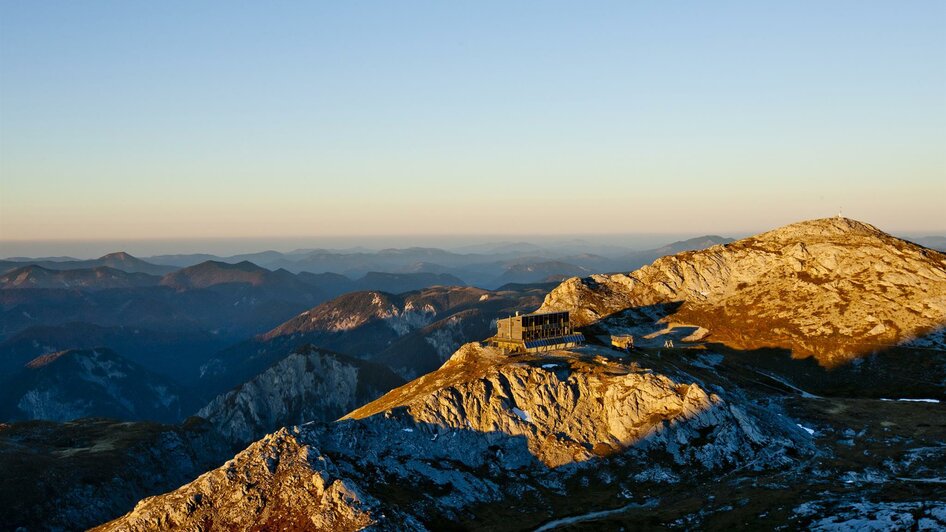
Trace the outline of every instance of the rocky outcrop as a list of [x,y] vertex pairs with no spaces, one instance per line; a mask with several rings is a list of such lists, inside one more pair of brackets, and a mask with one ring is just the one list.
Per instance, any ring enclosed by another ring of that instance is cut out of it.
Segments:
[[689,324],[706,328],[710,340],[741,349],[776,347],[790,349],[795,356],[815,356],[823,365],[832,365],[924,335],[946,324],[946,255],[887,235],[870,225],[843,218],[831,218],[798,223],[726,245],[664,257],[629,274],[601,275],[567,280],[546,296],[541,311],[569,310],[579,325],[605,321],[605,325],[629,325],[625,317],[662,319],[665,324]]
[[314,421],[332,421],[352,410],[377,398],[384,393],[404,383],[402,379],[385,367],[305,345],[249,381],[216,398],[196,414],[210,421],[225,438],[233,444],[242,446],[282,427]]
[[636,366],[606,350],[559,351],[543,356],[507,357],[472,343],[460,349],[441,369],[393,391],[328,426],[307,425],[279,432],[254,444],[228,464],[169,494],[142,501],[130,514],[103,526],[102,530],[147,530],[198,526],[217,528],[290,528],[318,530],[353,530],[369,525],[376,529],[421,529],[455,521],[470,511],[529,495],[530,503],[550,512],[545,493],[563,493],[570,481],[586,470],[626,477],[648,478],[649,470],[669,467],[681,472],[668,477],[709,475],[739,466],[753,470],[792,463],[790,455],[805,451],[807,434],[786,420],[760,418],[747,407],[728,403],[695,383],[681,383]]
[[[667,426],[675,428],[676,437],[685,442],[705,428],[738,427],[732,411],[718,396],[706,393],[698,384],[679,384],[666,377],[602,355],[589,358],[565,352],[551,356],[520,357],[513,361],[489,349],[470,344],[460,349],[443,368],[352,412],[345,419],[362,419],[399,408],[413,421],[433,427],[470,430],[480,433],[498,433],[523,439],[530,454],[547,466],[554,467],[617,453],[648,439],[662,442],[661,434]],[[696,460],[711,469],[747,449],[726,446],[699,455],[680,456],[680,461]]]
[[331,462],[318,455],[286,430],[282,430],[253,444],[220,468],[203,475],[184,487],[162,496],[143,500],[127,515],[120,520],[92,529],[135,531],[209,526],[214,529],[248,530],[253,529],[294,530],[359,530],[375,522],[377,501],[359,492],[356,486],[332,474],[335,470]]

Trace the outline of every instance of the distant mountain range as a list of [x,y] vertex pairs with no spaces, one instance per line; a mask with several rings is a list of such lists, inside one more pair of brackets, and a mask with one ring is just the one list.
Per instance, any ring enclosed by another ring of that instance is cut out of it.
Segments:
[[150,262],[134,257],[124,252],[117,252],[108,254],[97,259],[85,260],[74,259],[67,257],[36,259],[20,257],[0,261],[0,268],[7,271],[30,264],[42,267],[48,270],[68,270],[91,269],[105,267],[129,273],[141,273],[160,276],[175,270],[175,266],[168,266]]
[[0,288],[9,289],[53,289],[57,288],[95,290],[119,288],[131,288],[149,286],[154,286],[159,279],[155,276],[143,273],[131,273],[106,266],[98,266],[91,268],[61,270],[51,269],[37,265],[28,265],[7,272],[0,277]]
[[[595,272],[621,271],[647,264],[660,256],[728,242],[732,239],[709,235],[673,243],[656,249],[638,250],[577,240],[549,246],[541,246],[524,242],[505,242],[464,247],[457,251],[420,247],[374,251],[358,250],[298,250],[286,253],[267,251],[223,257],[208,254],[162,255],[139,259],[122,252],[109,254],[95,260],[77,260],[66,257],[35,259],[21,257],[0,261],[0,272],[8,272],[31,264],[50,270],[72,270],[108,267],[130,273],[144,273],[161,276],[176,270],[214,263],[236,265],[252,264],[270,270],[310,275],[337,274],[356,282],[348,291],[377,289],[396,293],[421,287],[416,279],[407,278],[402,286],[384,285],[382,280],[371,278],[379,273],[404,275],[433,274],[444,276],[436,284],[467,285],[494,288],[510,282],[532,283]],[[336,291],[327,292],[331,297],[345,292]]]

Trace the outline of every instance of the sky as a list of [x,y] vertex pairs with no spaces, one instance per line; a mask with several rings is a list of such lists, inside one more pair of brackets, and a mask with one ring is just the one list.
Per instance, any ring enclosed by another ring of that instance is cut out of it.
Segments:
[[49,241],[509,234],[752,233],[800,220],[843,214],[891,231],[946,234],[946,2],[529,2],[70,2],[0,0],[0,246]]

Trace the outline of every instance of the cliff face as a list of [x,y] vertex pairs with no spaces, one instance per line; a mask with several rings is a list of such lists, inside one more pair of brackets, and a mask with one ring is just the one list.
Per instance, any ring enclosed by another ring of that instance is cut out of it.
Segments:
[[753,469],[790,464],[797,452],[804,452],[807,435],[787,420],[760,418],[746,408],[728,403],[695,383],[680,383],[615,357],[614,351],[586,348],[537,356],[508,357],[471,343],[461,348],[441,369],[393,391],[328,426],[309,425],[281,431],[250,446],[228,464],[167,495],[144,500],[130,513],[101,530],[144,530],[196,526],[255,528],[269,526],[319,530],[354,530],[370,524],[379,529],[420,529],[457,519],[472,508],[521,498],[525,492],[538,499],[531,504],[544,505],[543,489],[561,493],[572,480],[586,471],[609,471],[614,475],[665,475],[661,467],[680,469],[682,475],[700,476],[741,466]]
[[307,346],[297,350],[251,380],[216,398],[196,414],[210,421],[230,443],[244,445],[284,426],[316,421],[333,421],[355,408],[375,399],[385,392],[405,382],[385,367]]
[[700,336],[741,349],[776,347],[791,349],[796,356],[815,356],[822,365],[835,365],[867,353],[927,335],[946,325],[946,255],[893,237],[869,225],[840,217],[798,223],[722,246],[666,257],[628,274],[605,275],[568,279],[547,296],[540,311],[569,310],[580,325],[598,322],[616,328],[646,320],[662,319],[663,324],[701,326]]

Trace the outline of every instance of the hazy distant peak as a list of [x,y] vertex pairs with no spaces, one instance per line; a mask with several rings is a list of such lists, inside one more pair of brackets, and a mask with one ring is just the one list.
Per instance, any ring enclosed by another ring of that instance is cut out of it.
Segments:
[[120,251],[107,254],[99,258],[99,260],[107,260],[130,261],[139,261],[141,260],[123,251]]
[[450,253],[442,249],[426,247],[414,246],[415,247],[399,248],[391,248],[383,249],[378,252],[379,255],[405,255],[414,254],[437,255],[444,255]]
[[211,260],[206,262],[205,264],[211,264],[216,267],[223,269],[239,270],[244,271],[261,271],[266,269],[247,260],[243,260],[236,263],[230,263],[219,261],[215,261]]
[[179,272],[191,272],[212,271],[219,270],[228,271],[251,272],[255,273],[260,272],[268,272],[271,271],[246,260],[236,263],[231,263],[215,260],[208,260],[196,265],[179,270]]
[[165,276],[160,283],[181,289],[186,288],[204,288],[218,284],[239,283],[249,284],[255,286],[269,285],[277,283],[291,287],[297,285],[301,287],[307,286],[292,274],[288,274],[284,270],[275,272],[248,261],[242,261],[234,264],[213,260],[209,260],[199,264],[178,270]]

